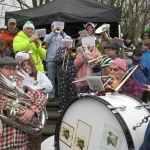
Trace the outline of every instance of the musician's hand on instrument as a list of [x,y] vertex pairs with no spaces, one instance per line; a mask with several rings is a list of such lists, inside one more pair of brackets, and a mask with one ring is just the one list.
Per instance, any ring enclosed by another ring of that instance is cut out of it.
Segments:
[[109,43],[105,42],[104,42],[100,45],[103,47],[107,44]]
[[113,87],[113,89],[117,88],[120,83],[119,82],[115,77],[111,77],[111,80],[109,82],[111,86],[112,89]]
[[91,55],[87,54],[84,56],[85,60],[92,60],[93,58]]
[[7,101],[5,97],[0,97],[0,109],[5,109],[5,106]]
[[150,92],[150,85],[144,85],[143,90],[143,91],[147,91]]
[[82,90],[87,84],[86,78],[84,76],[82,79],[81,77],[81,81],[80,84]]
[[35,113],[36,112],[32,112],[34,111],[27,109],[29,110],[26,110],[19,112],[21,116],[22,115],[20,119],[20,123],[21,122],[25,124],[28,124],[31,120],[33,117]]
[[38,40],[38,37],[34,35],[32,35],[29,41],[32,42],[34,42]]

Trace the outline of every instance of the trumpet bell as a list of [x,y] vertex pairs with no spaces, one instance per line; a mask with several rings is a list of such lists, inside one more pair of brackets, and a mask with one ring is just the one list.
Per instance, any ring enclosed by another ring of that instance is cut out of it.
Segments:
[[108,24],[104,24],[102,25],[98,28],[96,29],[95,33],[97,34],[102,33],[106,31],[110,28],[110,25]]

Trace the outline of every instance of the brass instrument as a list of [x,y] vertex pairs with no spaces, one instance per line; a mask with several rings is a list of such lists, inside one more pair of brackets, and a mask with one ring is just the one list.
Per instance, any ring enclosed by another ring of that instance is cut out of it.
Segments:
[[90,64],[97,60],[101,58],[108,56],[106,55],[102,55],[104,56],[100,56],[91,60],[89,60],[87,61],[88,65],[92,65]]
[[2,88],[1,93],[0,91],[0,96],[5,97],[7,98],[7,102],[5,108],[5,110],[1,109],[0,110],[0,120],[1,118],[4,122],[9,124],[32,135],[36,135],[41,133],[44,127],[45,121],[45,111],[42,111],[42,112],[39,118],[37,118],[33,117],[29,124],[24,124],[20,122],[19,123],[20,116],[19,112],[24,110],[31,109],[33,101],[33,99],[22,90],[18,87],[16,86],[14,82],[12,82],[8,79],[1,73],[0,74],[0,88]]
[[119,86],[114,89],[110,88],[112,89],[108,89],[105,91],[118,92],[120,89],[124,84],[127,80],[132,74],[136,69],[138,66],[139,65],[135,65],[129,69],[122,78],[119,82],[120,83]]
[[[39,39],[37,40],[34,41],[34,42],[37,47],[41,46],[41,47],[45,49],[46,47],[47,49],[47,42],[43,42]],[[31,36],[35,34],[30,33]]]
[[58,27],[53,31],[57,34],[59,34],[61,32],[61,28],[59,27]]
[[[62,70],[66,72],[67,72],[68,64],[69,55],[70,56],[75,57],[78,53],[78,52],[75,46],[75,39],[73,39],[72,47],[70,48],[66,48],[65,51],[63,58]],[[64,66],[65,64],[65,60],[67,51],[69,54],[67,56],[66,66]]]
[[110,43],[111,41],[111,39],[109,33],[108,34],[109,30],[108,32],[110,25],[108,24],[104,24],[102,25],[97,29],[96,29],[95,33],[97,34],[101,34],[103,37],[105,41],[105,42]]

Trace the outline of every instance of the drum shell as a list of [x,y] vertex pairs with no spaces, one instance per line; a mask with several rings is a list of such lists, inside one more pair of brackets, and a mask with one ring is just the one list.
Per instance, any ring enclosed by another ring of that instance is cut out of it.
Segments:
[[[87,136],[90,138],[85,138],[86,144],[86,148],[89,150],[97,149],[100,150],[118,150],[118,149],[122,150],[126,150],[130,148],[138,149],[142,143],[144,136],[145,131],[148,123],[145,123],[140,127],[135,130],[132,129],[136,124],[141,122],[144,117],[149,115],[148,110],[144,106],[140,109],[134,108],[137,106],[142,105],[141,101],[131,97],[125,95],[119,94],[103,96],[98,97],[86,95],[82,98],[76,98],[66,105],[57,122],[55,137],[55,141],[57,150],[63,150],[63,149],[67,150],[72,149],[76,150],[76,140],[77,136],[83,134],[87,137]],[[66,122],[72,132],[71,137],[72,142],[68,144],[65,140],[64,142],[62,136],[62,124],[66,126]],[[114,132],[118,138],[116,147],[109,145],[106,140],[108,136],[105,132],[109,130]],[[88,134],[83,133],[79,134],[79,130],[78,129],[81,122],[86,126],[90,127],[89,128]],[[113,107],[118,107],[123,105],[126,106],[126,110],[122,111],[118,109],[111,110],[109,107],[111,105]]]

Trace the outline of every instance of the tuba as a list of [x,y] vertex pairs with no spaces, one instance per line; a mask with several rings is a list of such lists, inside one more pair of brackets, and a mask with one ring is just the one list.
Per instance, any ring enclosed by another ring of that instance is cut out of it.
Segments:
[[41,133],[44,127],[45,121],[45,111],[42,111],[40,117],[38,118],[33,117],[29,124],[24,124],[20,122],[19,121],[20,117],[21,117],[19,113],[21,111],[29,109],[32,107],[33,99],[21,89],[15,85],[15,83],[11,81],[7,78],[1,73],[0,74],[0,88],[2,88],[1,93],[0,91],[0,96],[6,97],[7,98],[7,102],[5,108],[5,110],[1,109],[0,110],[0,119],[1,119],[6,123],[11,125],[32,135],[37,135]]
[[110,36],[108,32],[109,32],[109,29],[110,25],[108,24],[104,24],[102,25],[97,29],[96,29],[95,33],[97,34],[101,34],[103,37],[105,41],[105,42],[110,43],[111,41],[111,40]]

